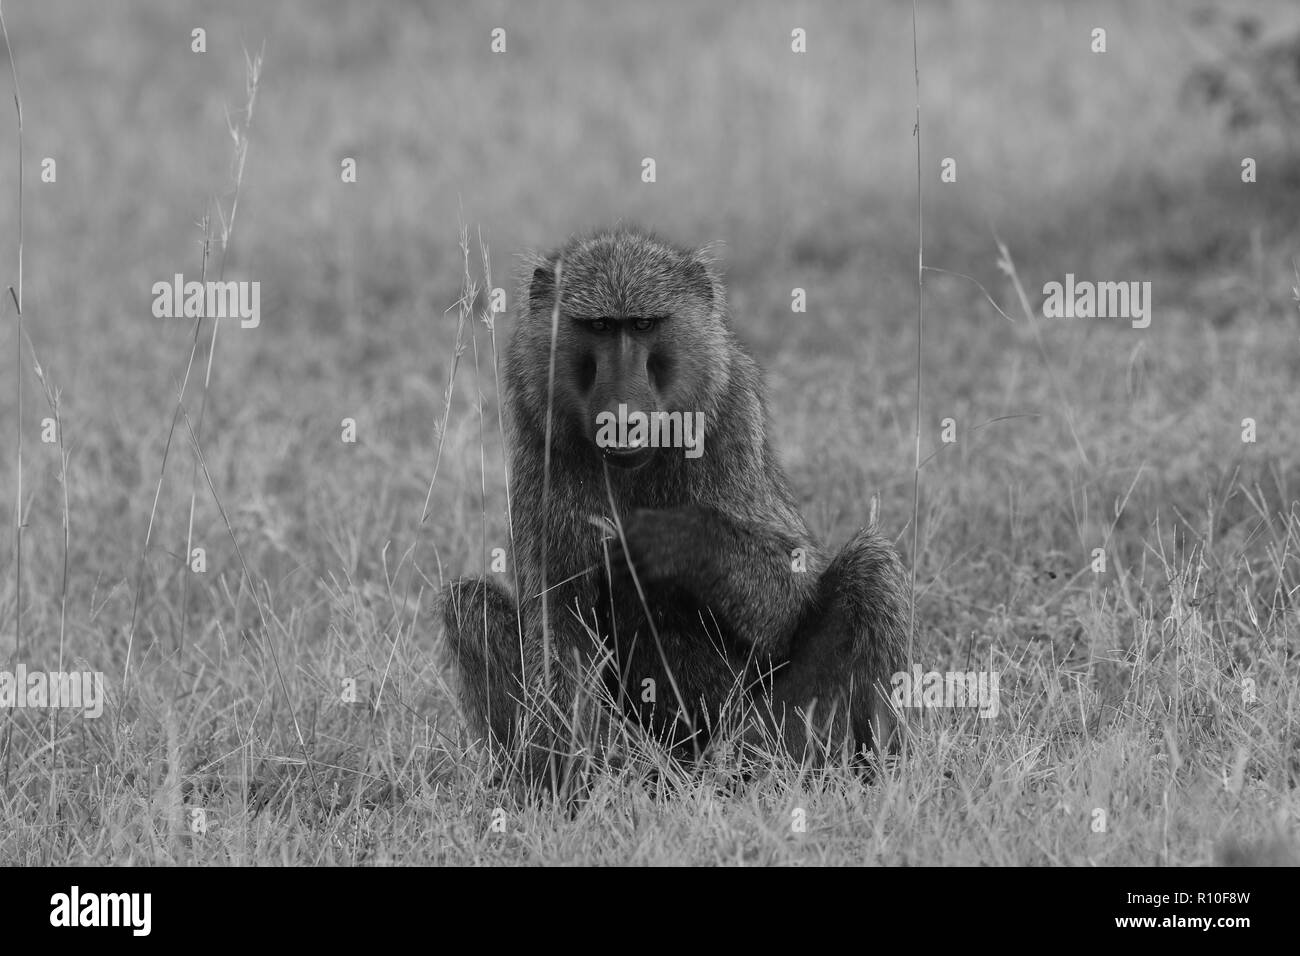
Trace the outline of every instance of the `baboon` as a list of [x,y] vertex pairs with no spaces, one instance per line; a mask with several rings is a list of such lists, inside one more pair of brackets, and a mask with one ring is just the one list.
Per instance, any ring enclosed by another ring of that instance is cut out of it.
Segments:
[[[797,757],[847,748],[856,756],[888,748],[897,723],[888,699],[891,674],[903,669],[907,589],[897,554],[873,527],[861,531],[833,558],[815,544],[771,450],[760,370],[730,328],[723,285],[708,253],[685,250],[637,229],[624,227],[573,240],[557,253],[528,261],[519,293],[517,326],[506,353],[503,390],[513,522],[515,596],[493,581],[462,579],[443,592],[446,633],[459,676],[461,699],[474,734],[525,758],[520,765],[535,773],[566,754],[583,681],[595,673],[620,709],[680,756],[700,755],[726,711],[747,713],[748,740],[763,728]],[[600,421],[620,412],[703,414],[703,451],[661,446],[633,429],[621,443],[601,439]]]

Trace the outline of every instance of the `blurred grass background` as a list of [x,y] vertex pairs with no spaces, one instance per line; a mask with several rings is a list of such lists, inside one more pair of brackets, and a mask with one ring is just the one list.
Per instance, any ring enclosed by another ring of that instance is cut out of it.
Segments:
[[[61,391],[70,465],[69,649],[121,684],[139,555],[193,325],[151,317],[152,282],[200,272],[200,216],[232,198],[228,121],[244,104],[244,50],[266,50],[226,277],[262,282],[261,328],[221,327],[202,442],[209,469],[276,628],[262,632],[222,520],[200,477],[195,529],[212,569],[189,593],[186,662],[177,655],[191,459],[181,426],[159,504],[131,661],[141,685],[114,705],[162,748],[177,681],[207,703],[177,712],[188,774],[247,739],[224,707],[263,722],[267,752],[295,748],[255,637],[282,642],[295,710],[310,714],[314,744],[391,782],[395,755],[440,748],[455,731],[431,600],[439,575],[468,572],[505,533],[494,385],[461,364],[445,436],[438,433],[454,343],[461,218],[491,246],[493,283],[513,290],[513,256],[599,224],[632,219],[689,245],[718,239],[736,326],[768,370],[775,442],[816,532],[837,542],[865,520],[871,494],[910,563],[916,259],[914,105],[910,3],[790,3],[528,4],[136,3],[119,7],[47,0],[6,7],[25,109],[25,323],[49,378]],[[1295,128],[1268,111],[1248,125],[1189,89],[1189,77],[1239,46],[1247,17],[1264,45],[1296,36],[1300,14],[1293,3],[920,2],[925,263],[977,279],[1012,317],[1001,317],[973,282],[933,272],[926,278],[925,437],[918,571],[923,661],[938,667],[1044,645],[1080,666],[1103,697],[1114,692],[1096,661],[1174,599],[1159,553],[1197,575],[1214,645],[1242,667],[1259,654],[1257,616],[1290,658],[1296,645],[1294,505],[1300,485],[1300,314],[1296,307],[1300,177]],[[44,403],[29,365],[24,385],[24,634],[28,666],[54,666],[62,561],[57,452],[38,442]],[[1153,281],[1153,322],[1143,331],[1113,320],[1040,323],[1043,352],[997,262],[996,235],[1007,244],[1035,309],[1044,281],[1078,278]],[[16,279],[15,123],[0,109],[0,278]],[[13,310],[0,329],[1,496],[11,512],[14,495]],[[339,673],[362,673],[368,693],[393,693],[403,706],[362,720],[333,701]],[[444,451],[410,597],[388,581],[416,530],[441,439]],[[110,741],[70,749],[67,792],[97,745],[146,777],[158,752],[123,745],[119,720]],[[15,653],[15,574],[7,551],[0,594],[0,659]],[[486,397],[488,525],[480,524],[478,388]],[[1106,546],[1112,569],[1098,580],[1085,571],[1094,547]],[[27,859],[48,851],[17,836],[0,858]],[[958,445],[937,446],[939,421],[957,419]],[[1204,860],[1211,842],[1191,840],[1175,859]],[[358,419],[359,445],[338,441],[343,417]],[[1241,157],[1258,159],[1259,182],[1241,183]],[[790,313],[792,287],[808,289],[808,313]],[[57,184],[38,182],[44,156],[57,159]],[[1258,444],[1240,442],[1242,418],[1259,421]],[[492,28],[506,28],[507,54],[488,52]],[[808,54],[789,52],[794,26],[808,31]],[[957,183],[938,182],[943,157],[957,159]],[[340,182],[341,158],[358,160],[358,182]],[[1107,54],[1089,52],[1095,26],[1107,28]],[[640,182],[642,157],[656,158],[658,182]],[[191,53],[190,30],[202,26],[208,52]],[[1286,717],[1277,745],[1295,748],[1294,723]],[[15,737],[20,760],[45,731]],[[403,742],[377,746],[377,725]]]

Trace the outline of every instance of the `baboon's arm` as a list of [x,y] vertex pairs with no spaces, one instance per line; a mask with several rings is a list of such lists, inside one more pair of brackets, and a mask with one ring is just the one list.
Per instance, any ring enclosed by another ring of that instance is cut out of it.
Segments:
[[[689,592],[738,638],[752,644],[757,651],[777,657],[786,657],[796,626],[813,601],[823,561],[806,534],[733,517],[704,506],[692,505],[669,509],[638,509],[624,517],[622,531],[626,546],[611,547],[615,560],[614,575],[625,578],[629,559],[642,586],[670,584]],[[804,570],[799,570],[796,549],[802,549]]]

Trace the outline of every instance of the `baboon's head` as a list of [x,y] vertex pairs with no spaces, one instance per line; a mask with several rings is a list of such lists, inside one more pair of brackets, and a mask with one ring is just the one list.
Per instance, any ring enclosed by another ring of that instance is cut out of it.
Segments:
[[[644,466],[658,454],[682,454],[680,449],[650,447],[648,437],[639,442],[624,429],[615,431],[626,439],[622,445],[610,445],[611,424],[636,413],[705,413],[705,429],[730,373],[730,338],[726,327],[722,285],[705,254],[683,250],[638,231],[622,230],[574,240],[560,252],[534,262],[526,283],[527,313],[517,335],[527,337],[512,346],[513,364],[529,378],[524,399],[534,407],[524,411],[534,423],[544,423],[549,384],[553,319],[557,319],[554,335],[553,428],[566,430],[612,464],[627,468]],[[559,316],[554,312],[558,272]]]

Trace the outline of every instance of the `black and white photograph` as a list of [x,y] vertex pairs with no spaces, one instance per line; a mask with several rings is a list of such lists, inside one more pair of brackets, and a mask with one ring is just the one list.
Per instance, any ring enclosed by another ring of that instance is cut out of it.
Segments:
[[150,903],[89,875],[151,868],[790,867],[1180,868],[1216,876],[1163,893],[1136,881],[1085,909],[1098,925],[1239,931],[1251,927],[1250,897],[1225,868],[1300,865],[1300,7],[1291,0],[619,0],[351,1],[0,0],[0,867],[84,869],[23,920],[148,936]]

